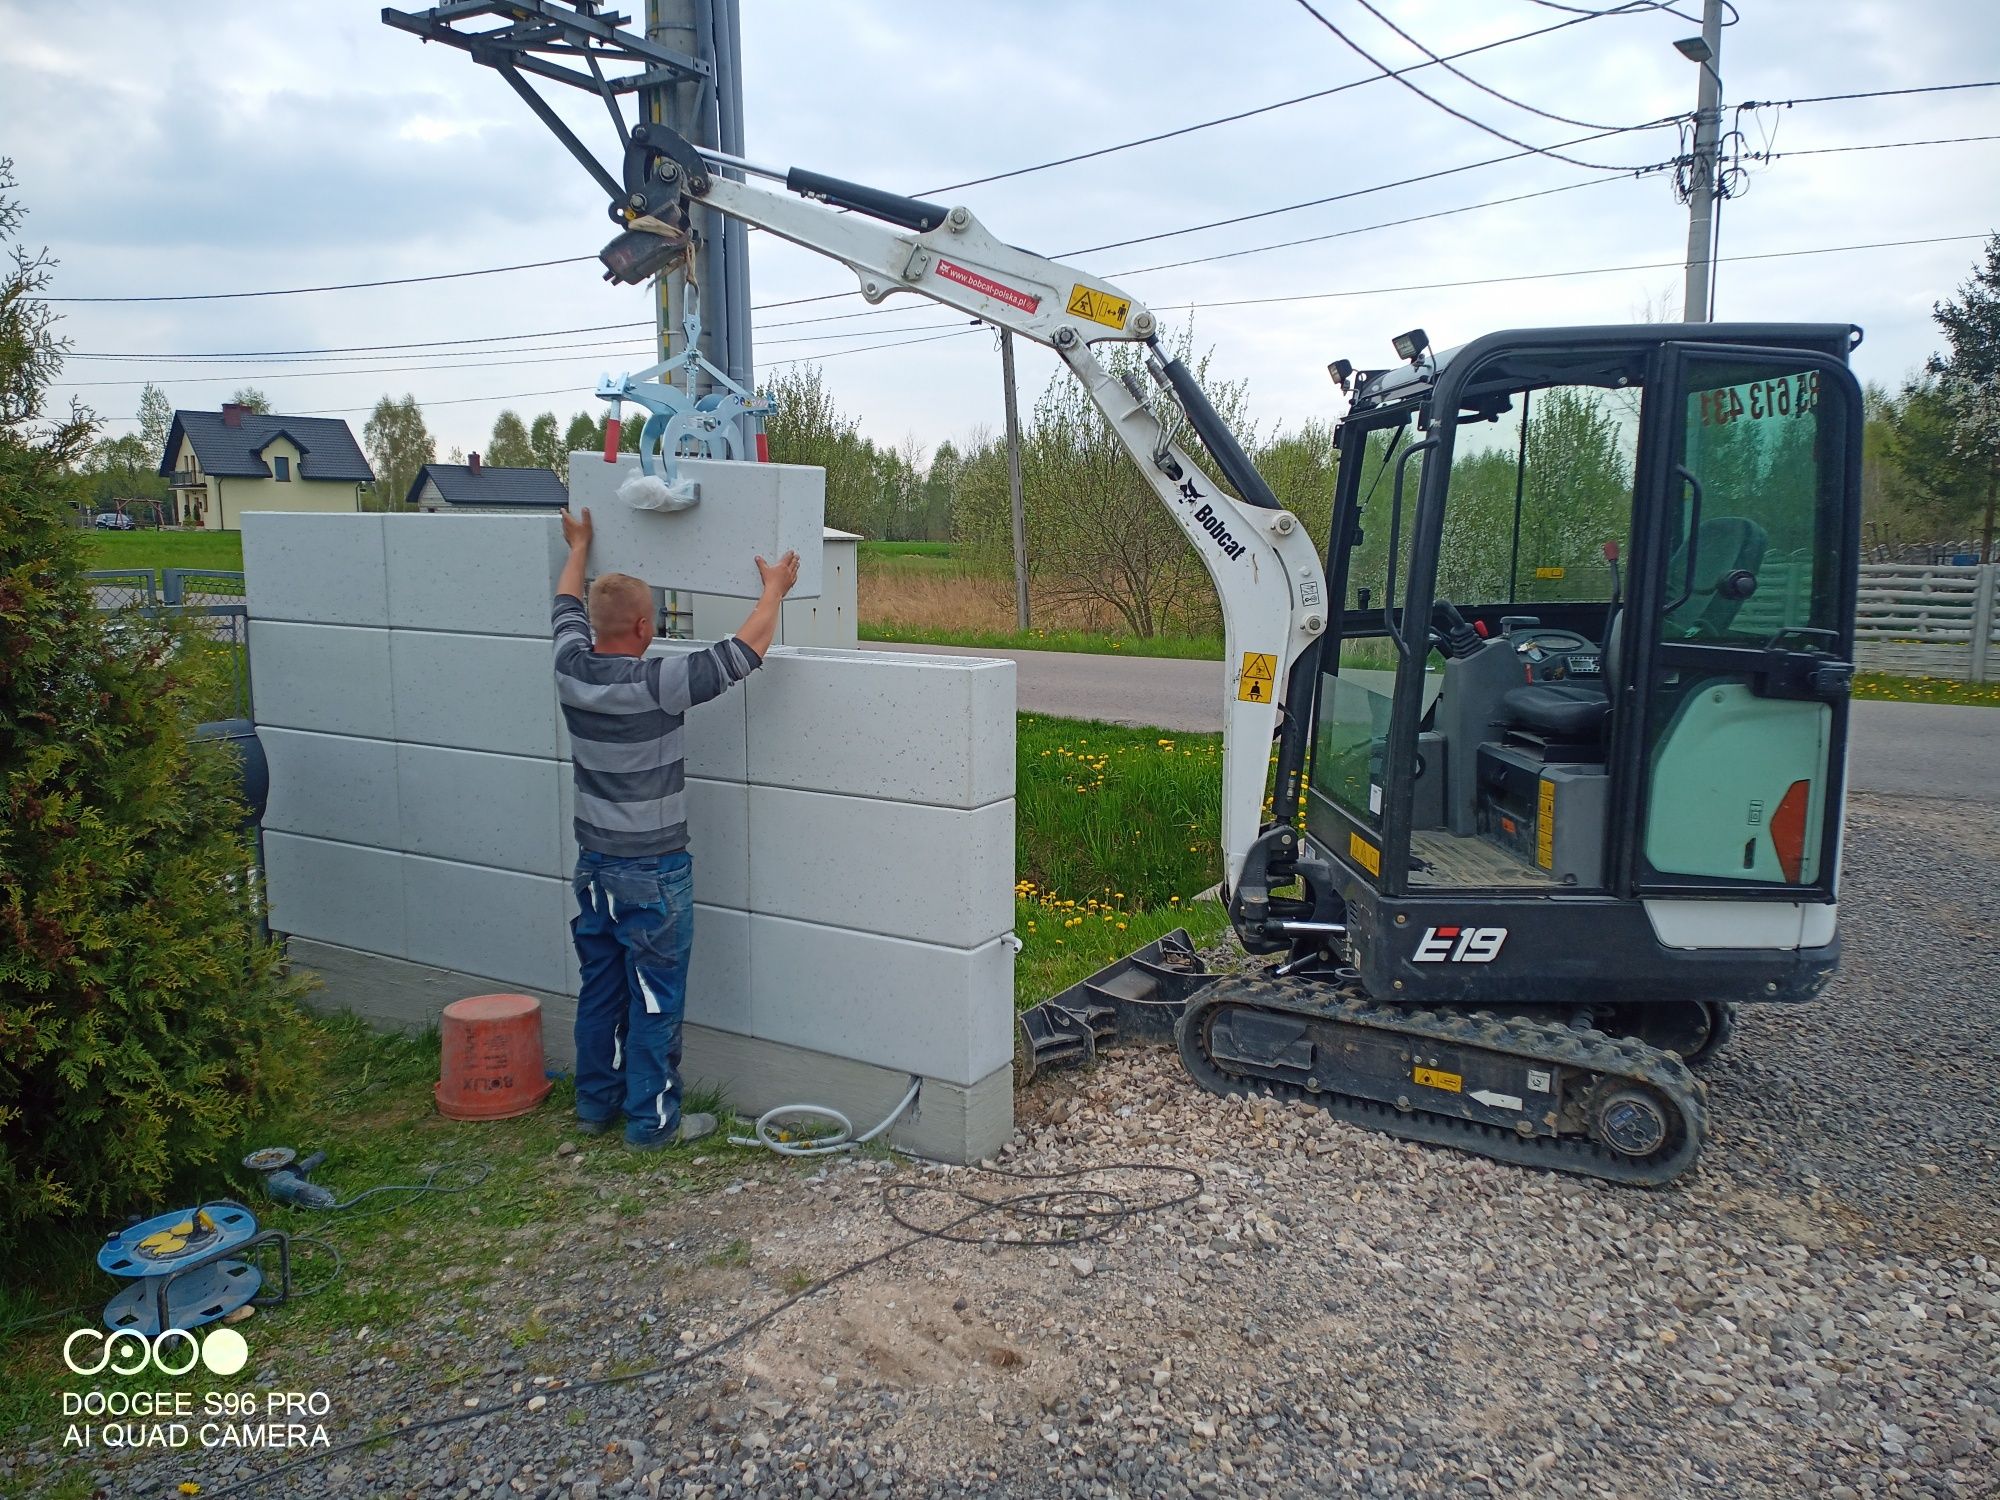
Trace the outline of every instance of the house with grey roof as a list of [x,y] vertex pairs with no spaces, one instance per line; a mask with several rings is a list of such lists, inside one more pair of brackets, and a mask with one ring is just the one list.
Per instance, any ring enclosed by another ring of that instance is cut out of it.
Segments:
[[406,508],[429,512],[512,512],[564,509],[568,503],[568,491],[562,479],[546,467],[513,468],[484,465],[478,453],[469,454],[467,464],[430,463],[421,467],[404,499]]
[[359,512],[363,486],[373,483],[374,473],[345,421],[337,418],[261,414],[233,402],[216,411],[176,410],[158,472],[170,480],[182,525],[219,530],[240,530],[240,516],[247,511]]

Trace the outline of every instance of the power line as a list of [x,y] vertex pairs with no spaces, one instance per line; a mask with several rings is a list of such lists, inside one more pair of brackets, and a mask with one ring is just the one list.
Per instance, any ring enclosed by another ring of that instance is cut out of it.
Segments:
[[[395,365],[353,370],[328,370],[323,373],[340,375],[386,373],[402,370],[474,368],[498,368],[513,364],[533,364],[534,360],[491,361],[489,354],[559,354],[556,363],[567,357],[581,360],[653,346],[651,339],[632,339],[616,342],[588,341],[581,343],[542,345],[520,345],[500,350],[460,350],[454,355],[466,363],[424,366]],[[64,359],[92,359],[126,362],[204,363],[227,364],[232,366],[280,364],[326,365],[369,358],[365,355],[302,358],[234,355],[204,356],[88,354],[68,353]],[[854,332],[797,336],[771,341],[767,348],[855,337]],[[935,325],[911,325],[862,331],[865,336],[928,331]],[[229,374],[214,376],[187,375],[174,377],[187,380],[230,379],[238,376]],[[86,383],[99,385],[143,383],[135,380]],[[296,378],[282,371],[263,378]],[[426,357],[419,352],[399,357],[415,360]],[[561,355],[566,350],[586,351],[572,355]]]
[[[1193,309],[1277,304],[1492,285],[1651,270],[1680,268],[1683,260],[1476,278],[1436,283],[1211,301],[1179,306]],[[1990,231],[1974,234],[1950,235],[1718,257],[1721,261],[1744,262],[1988,239]]]
[[[1353,190],[1177,229],[1061,252],[1062,257],[1091,254],[1106,250],[1126,247],[1266,218],[1435,180],[1532,156],[1548,154],[1540,148],[1528,147],[1521,151]],[[1662,169],[1672,163],[1664,162],[1628,170],[1634,175]],[[1603,132],[1564,143],[1574,145],[1603,137]]]
[[1554,113],[1504,93],[1484,83],[1446,61],[1366,0],[1355,0],[1359,5],[1378,21],[1454,76],[1502,102],[1549,120],[1583,129],[1612,129],[1599,122],[1590,122]]
[[[1614,276],[1638,270],[1675,270],[1681,260],[1652,260],[1624,266],[1582,266],[1568,270],[1546,270],[1503,276],[1476,276],[1453,282],[1420,282],[1406,286],[1370,286],[1327,292],[1289,292],[1283,296],[1252,296],[1204,302],[1173,302],[1157,309],[1161,312],[1197,312],[1202,308],[1247,308],[1305,302],[1326,302],[1359,296],[1390,296],[1407,292],[1446,292],[1470,286],[1505,286],[1514,282],[1545,282],[1581,276]],[[1797,250],[1770,250],[1737,256],[1717,256],[1723,262],[1749,262],[1753,260],[1793,260],[1802,256],[1829,256],[1869,250],[1894,250],[1922,244],[1949,244],[1990,238],[1990,231],[1976,234],[1934,234],[1911,240],[1871,240],[1862,244],[1824,244]],[[771,362],[766,369],[837,359],[848,354],[865,354],[968,336],[979,328],[956,328],[924,338],[903,338],[887,344],[870,344]],[[421,406],[447,406],[582,393],[572,386],[557,386],[552,390],[518,390],[492,396],[455,396],[449,400],[417,403]],[[375,409],[370,406],[343,406],[308,412],[288,412],[288,416],[346,416]],[[136,423],[136,415],[105,419]],[[451,366],[466,371],[479,366]]]
[[1441,56],[1426,52],[1430,60],[1383,74],[1378,74],[1190,125],[1032,165],[924,190],[918,196],[929,196],[1090,160],[1193,133],[1341,93],[1434,66],[1448,66],[1454,61],[1542,36],[1593,20],[1626,12],[1632,6],[1622,6],[1611,11],[1582,14],[1568,20]]
[[1596,177],[1579,182],[1445,210],[1280,242],[1113,273],[1112,280],[1160,271],[1211,263],[1353,236],[1374,230],[1404,226],[1524,201],[1622,182],[1627,179],[1612,177]]
[[156,303],[233,300],[376,288],[463,279],[591,261],[595,256],[577,256],[529,263],[409,277],[281,289],[190,294],[73,297],[50,297],[39,300],[54,304]]
[[2000,133],[1959,137],[1873,143],[1833,147],[1746,153],[1751,160],[1767,162],[1787,157],[1846,153],[1888,149],[1935,146],[2000,140]]
[[1794,105],[1871,99],[2000,87],[2000,80],[1995,80],[1834,94],[1780,100],[1748,101],[1736,107],[1741,110],[1790,107]]
[[[1624,4],[1601,10],[1561,3],[1556,0],[1530,0],[1547,9],[1571,14],[1586,19],[1623,14],[1635,14],[1644,11],[1654,11],[1670,15],[1697,26],[1701,24],[1701,17],[1687,15],[1661,0],[1629,0]],[[1733,26],[1742,19],[1735,6],[1728,0],[1723,0],[1723,6],[1729,13],[1722,25]]]
[[[966,336],[980,330],[968,327],[926,337],[866,345],[819,354],[772,362],[766,368],[777,368],[803,363],[813,363],[848,355],[893,349]],[[580,391],[574,385],[540,390],[421,401],[419,405],[426,408],[569,394],[584,399],[596,399],[592,394]],[[373,405],[350,408],[305,410],[284,414],[298,416],[354,415],[373,411]],[[134,422],[139,420],[135,415],[100,420]],[[454,368],[471,369],[478,367],[461,366]]]
[[[1560,148],[1538,147],[1510,135],[1446,103],[1395,72],[1347,35],[1308,0],[1294,0],[1297,4],[1346,46],[1378,70],[1439,110],[1483,132],[1532,154],[1544,155],[1572,166],[1606,172],[1624,172],[1638,169],[1586,161],[1561,154]],[[1602,134],[1619,134],[1653,127],[1649,126],[1625,127]]]

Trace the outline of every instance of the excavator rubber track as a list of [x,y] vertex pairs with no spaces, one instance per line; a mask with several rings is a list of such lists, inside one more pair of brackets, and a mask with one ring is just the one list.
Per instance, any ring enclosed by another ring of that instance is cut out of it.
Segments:
[[1505,1162],[1646,1187],[1669,1184],[1695,1161],[1705,1133],[1705,1087],[1674,1053],[1586,1028],[1445,1007],[1382,1005],[1354,986],[1336,986],[1317,979],[1220,978],[1189,999],[1175,1032],[1183,1063],[1202,1086],[1218,1094],[1261,1094],[1313,1104],[1345,1122],[1405,1139],[1451,1147]]

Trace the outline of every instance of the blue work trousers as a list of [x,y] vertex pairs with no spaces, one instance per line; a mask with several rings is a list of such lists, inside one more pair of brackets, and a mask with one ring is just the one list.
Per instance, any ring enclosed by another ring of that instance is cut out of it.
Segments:
[[680,1065],[687,971],[693,935],[692,866],[687,852],[623,860],[583,850],[573,880],[578,912],[570,923],[580,964],[580,987],[575,1026],[576,1115],[582,1121],[610,1124],[623,1112],[627,1141],[645,1145],[675,1136],[682,1112]]

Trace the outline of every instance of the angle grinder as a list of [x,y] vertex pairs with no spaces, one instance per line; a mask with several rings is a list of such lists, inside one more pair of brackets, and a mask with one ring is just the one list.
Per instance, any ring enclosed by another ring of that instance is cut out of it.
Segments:
[[302,1208],[323,1210],[334,1208],[338,1202],[336,1194],[326,1187],[309,1180],[311,1173],[326,1160],[326,1152],[320,1151],[301,1159],[293,1148],[278,1146],[254,1151],[243,1159],[243,1167],[261,1175],[265,1192],[274,1201]]

